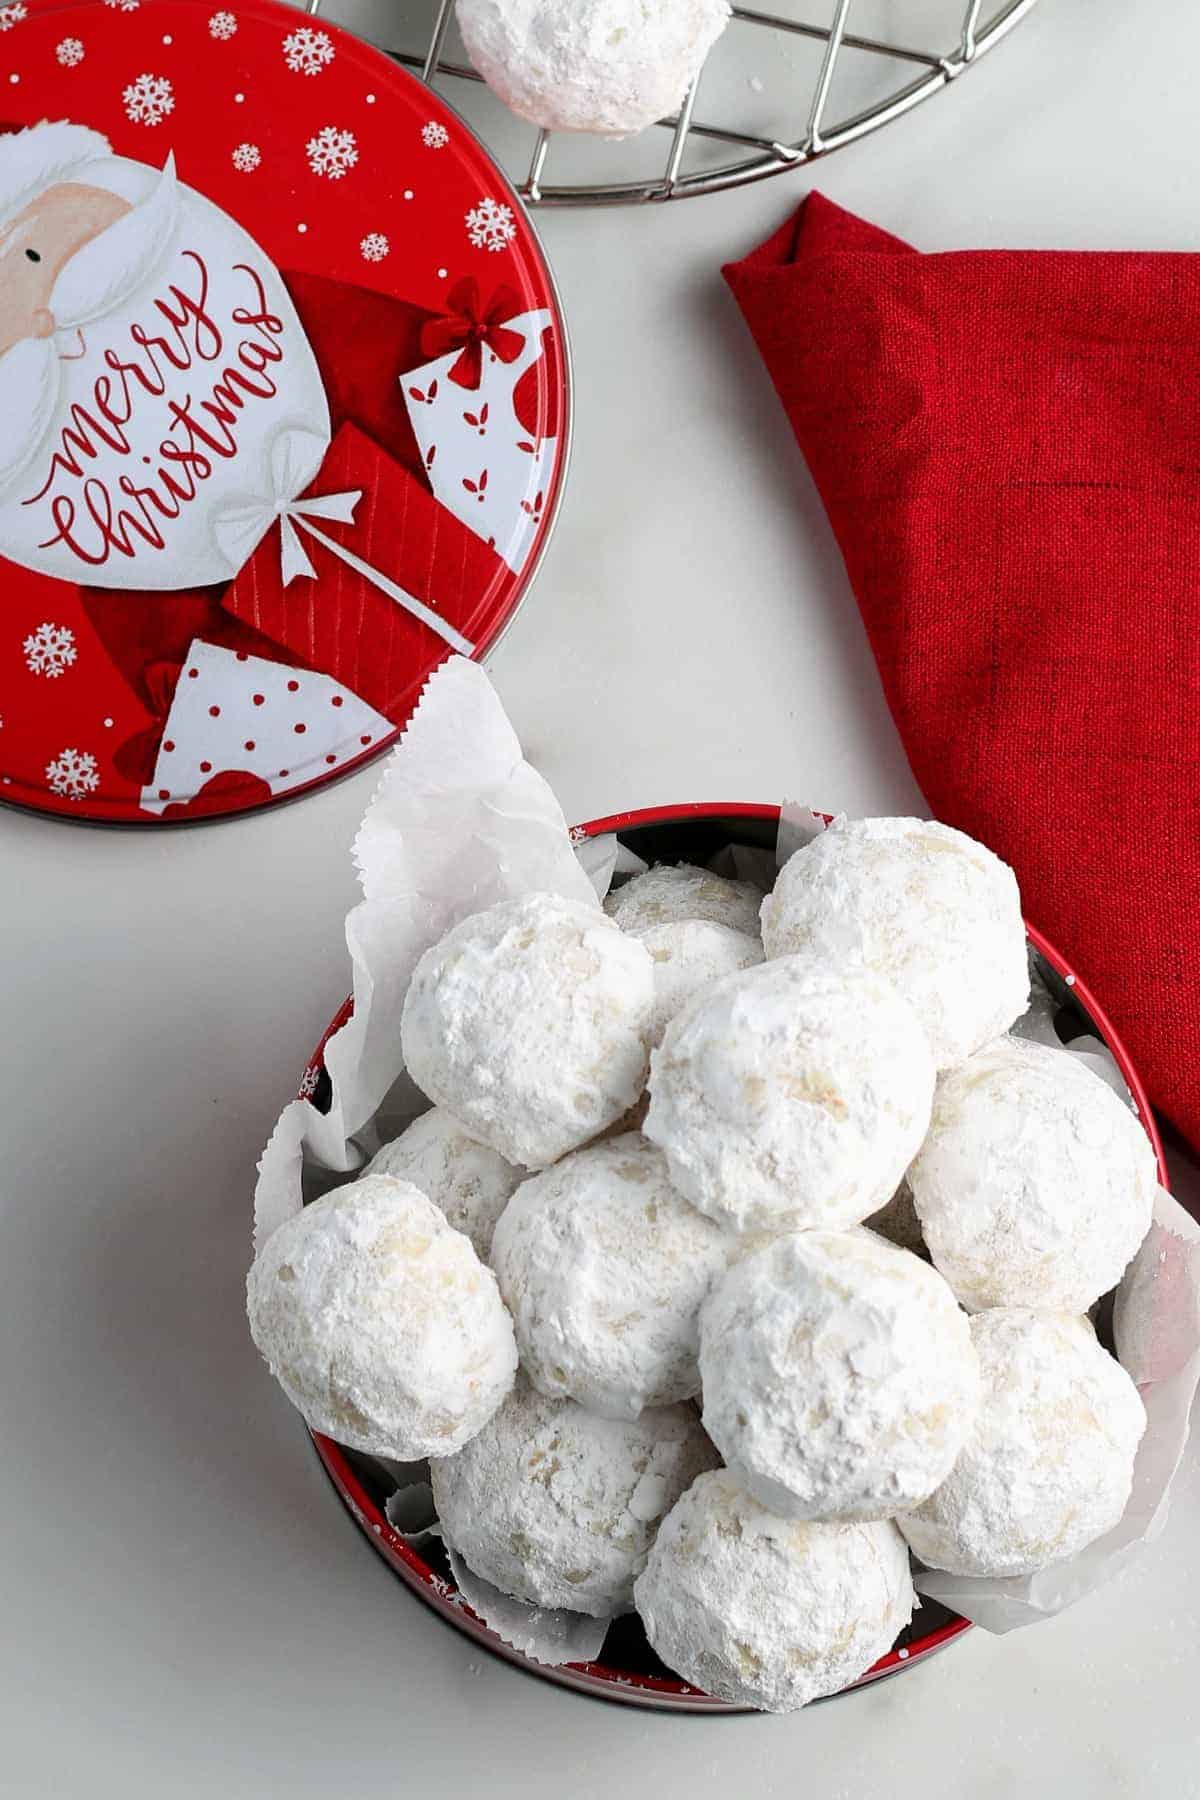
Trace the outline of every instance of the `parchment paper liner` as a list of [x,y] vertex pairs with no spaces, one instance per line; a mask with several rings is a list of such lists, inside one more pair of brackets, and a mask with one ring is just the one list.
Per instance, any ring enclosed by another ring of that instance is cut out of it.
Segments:
[[[346,917],[346,938],[353,970],[354,1016],[328,1039],[323,1056],[333,1091],[328,1112],[300,1099],[285,1107],[261,1160],[255,1199],[255,1245],[306,1202],[350,1176],[426,1104],[403,1070],[398,1027],[403,998],[417,959],[457,921],[502,899],[538,889],[597,904],[616,874],[642,865],[612,837],[573,842],[554,794],[525,760],[495,692],[479,665],[455,656],[433,675],[369,805],[353,849],[364,898]],[[1071,1559],[1024,1578],[979,1579],[917,1569],[916,1588],[993,1632],[1007,1631],[1061,1611],[1122,1568],[1164,1525],[1171,1482],[1186,1442],[1189,1410],[1200,1374],[1200,1229],[1169,1195],[1160,1190],[1151,1231],[1114,1297],[1114,1338],[1117,1354],[1139,1387],[1148,1415],[1127,1512],[1114,1530]],[[446,1544],[463,1599],[507,1643],[546,1665],[595,1659],[609,1622],[516,1601],[477,1578]],[[821,815],[789,802],[782,808],[776,863],[825,827]],[[713,864],[745,879],[767,881],[770,867],[762,853],[733,844]],[[1018,1032],[1054,1043],[1054,999],[1036,982],[1033,1002]],[[1128,1090],[1102,1041],[1089,1036],[1069,1046],[1129,1100]],[[397,1493],[388,1505],[398,1521],[406,1515],[413,1472],[397,1470]]]

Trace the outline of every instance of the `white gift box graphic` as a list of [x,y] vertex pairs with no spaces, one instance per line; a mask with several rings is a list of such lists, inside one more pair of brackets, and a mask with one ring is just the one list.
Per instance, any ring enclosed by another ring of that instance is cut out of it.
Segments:
[[158,751],[153,778],[141,792],[141,809],[161,815],[169,805],[189,802],[216,774],[242,770],[261,779],[275,797],[330,774],[394,735],[393,724],[329,676],[194,640],[178,681]]
[[512,570],[521,571],[541,521],[537,495],[544,494],[555,467],[557,437],[531,440],[513,410],[516,386],[543,353],[543,334],[554,324],[550,311],[537,308],[504,321],[506,330],[524,335],[524,347],[510,364],[483,348],[480,387],[463,388],[449,376],[461,353],[457,347],[400,377],[404,400],[435,497],[478,537],[489,543]]

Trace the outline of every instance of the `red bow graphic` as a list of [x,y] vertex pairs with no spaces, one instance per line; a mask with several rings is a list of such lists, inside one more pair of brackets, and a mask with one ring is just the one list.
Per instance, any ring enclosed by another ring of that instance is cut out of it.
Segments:
[[461,345],[461,352],[449,372],[450,380],[467,389],[478,389],[482,378],[484,345],[504,363],[512,363],[519,355],[525,343],[523,334],[506,328],[504,322],[520,313],[523,304],[516,292],[505,284],[497,288],[486,308],[481,308],[478,283],[473,277],[464,277],[447,294],[447,315],[426,322],[421,329],[420,344],[422,354],[430,361]]

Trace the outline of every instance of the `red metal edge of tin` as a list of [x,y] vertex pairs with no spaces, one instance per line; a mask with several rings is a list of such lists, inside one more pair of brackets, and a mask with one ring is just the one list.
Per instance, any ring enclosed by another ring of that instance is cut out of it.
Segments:
[[[328,1477],[352,1517],[385,1563],[424,1601],[452,1625],[510,1663],[573,1690],[620,1703],[664,1710],[714,1714],[736,1714],[753,1710],[716,1699],[681,1681],[593,1662],[551,1667],[535,1662],[491,1631],[460,1597],[455,1589],[391,1526],[339,1444],[313,1431],[312,1442]],[[1066,984],[1114,1057],[1156,1156],[1160,1182],[1169,1185],[1163,1150],[1146,1093],[1122,1040],[1091,991],[1044,935],[1026,920],[1028,941]],[[708,802],[634,810],[595,820],[572,829],[576,840],[657,825],[685,825],[707,819],[743,819],[770,822],[779,818],[779,807],[756,804]],[[891,1650],[843,1692],[850,1692],[929,1658],[971,1629],[970,1620],[957,1615],[903,1647]],[[327,1028],[308,1066],[320,1070],[327,1041],[350,1018],[353,1000],[347,999]]]

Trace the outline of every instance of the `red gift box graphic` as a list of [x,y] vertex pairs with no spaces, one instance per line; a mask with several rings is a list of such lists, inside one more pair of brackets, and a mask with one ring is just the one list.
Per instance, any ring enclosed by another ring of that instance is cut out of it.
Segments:
[[[343,425],[325,457],[311,491],[280,515],[283,546],[273,531],[263,540],[221,598],[224,609],[310,666],[328,671],[388,718],[403,719],[411,702],[415,670],[428,662],[428,632],[435,630],[448,646],[470,653],[469,629],[481,599],[502,576],[499,556],[445,510],[413,475],[396,464],[353,425]],[[312,572],[320,564],[320,586],[304,578],[305,564]],[[332,513],[318,510],[331,494],[336,500]]]

